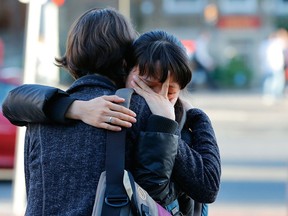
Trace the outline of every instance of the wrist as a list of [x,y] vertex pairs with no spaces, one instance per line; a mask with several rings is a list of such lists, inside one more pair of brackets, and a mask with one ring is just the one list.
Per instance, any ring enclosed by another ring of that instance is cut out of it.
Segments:
[[70,106],[67,111],[65,115],[65,117],[70,119],[79,120],[81,119],[82,109],[81,109],[83,102],[84,101],[75,100]]
[[175,121],[175,113],[174,108],[173,106],[170,110],[168,109],[162,108],[158,108],[157,111],[153,112],[151,112],[155,115],[161,116],[165,118],[171,119],[171,120]]

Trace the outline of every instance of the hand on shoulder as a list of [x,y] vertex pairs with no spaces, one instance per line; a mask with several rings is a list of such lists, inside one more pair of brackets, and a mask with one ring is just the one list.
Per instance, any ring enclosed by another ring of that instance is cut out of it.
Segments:
[[125,127],[129,128],[133,125],[131,124],[136,122],[136,114],[132,111],[118,104],[124,101],[124,99],[119,97],[115,95],[109,96],[103,96],[92,99],[88,101],[83,101],[77,100],[73,102],[66,113],[65,117],[72,119],[81,120],[87,124],[92,126],[109,130],[114,131],[120,131],[121,127]]

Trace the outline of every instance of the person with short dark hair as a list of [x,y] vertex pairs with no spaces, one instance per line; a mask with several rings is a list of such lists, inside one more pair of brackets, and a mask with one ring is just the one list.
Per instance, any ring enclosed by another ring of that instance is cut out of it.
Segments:
[[[25,215],[91,215],[98,181],[101,173],[104,169],[105,163],[106,130],[93,127],[82,122],[76,121],[71,124],[64,125],[58,124],[46,124],[30,123],[26,125],[24,161],[27,198],[27,206]],[[65,56],[57,61],[59,65],[68,69],[68,71],[76,80],[67,91],[72,99],[86,100],[105,95],[113,95],[117,89],[125,85],[127,71],[124,64],[128,50],[137,35],[130,23],[120,13],[112,9],[91,9],[83,14],[73,25],[69,33]],[[132,154],[132,147],[137,141],[139,130],[146,125],[151,113],[144,99],[139,96],[135,95],[131,104],[136,114],[144,117],[128,133],[126,165],[128,169],[133,169]],[[30,115],[39,115],[29,108],[25,111]],[[34,102],[37,104],[40,99],[36,97]],[[41,91],[41,87],[37,85],[37,91]],[[67,100],[63,103],[69,104],[71,100]]]

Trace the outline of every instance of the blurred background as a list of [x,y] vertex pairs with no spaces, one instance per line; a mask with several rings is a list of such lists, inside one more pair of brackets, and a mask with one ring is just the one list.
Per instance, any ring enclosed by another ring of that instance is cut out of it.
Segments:
[[[209,206],[210,216],[235,215],[260,216],[267,215],[288,216],[288,102],[287,98],[288,62],[288,0],[80,0],[0,0],[0,104],[11,89],[23,83],[38,83],[66,88],[73,81],[66,72],[54,66],[54,57],[63,55],[68,31],[73,21],[89,8],[96,7],[114,7],[130,19],[139,33],[154,29],[163,29],[177,36],[186,47],[193,69],[193,78],[188,87],[189,96],[194,106],[202,108],[210,117],[213,123],[221,153],[223,170],[221,188],[216,202]],[[17,129],[6,120],[0,112],[0,215],[22,215],[25,204],[22,149],[23,142],[23,129]]]

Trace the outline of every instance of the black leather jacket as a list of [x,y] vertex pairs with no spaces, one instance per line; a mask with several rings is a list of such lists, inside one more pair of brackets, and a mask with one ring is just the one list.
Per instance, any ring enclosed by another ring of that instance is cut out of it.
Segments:
[[[137,165],[140,167],[139,172],[135,172],[135,178],[141,186],[149,192],[154,199],[165,205],[177,197],[180,201],[180,205],[185,215],[193,215],[194,208],[199,208],[198,202],[211,203],[215,201],[219,189],[221,172],[220,157],[219,151],[213,129],[210,120],[204,112],[198,109],[192,109],[187,112],[187,119],[181,131],[182,139],[178,136],[180,132],[176,122],[167,119],[159,116],[153,116],[149,119],[146,131],[142,131],[136,153]],[[70,120],[65,119],[64,115],[68,108],[74,100],[65,92],[56,88],[38,85],[23,85],[11,91],[3,104],[3,113],[14,125],[23,126],[30,122],[43,122],[52,121],[62,123],[69,123]],[[197,201],[194,207],[194,202],[191,198]]]

